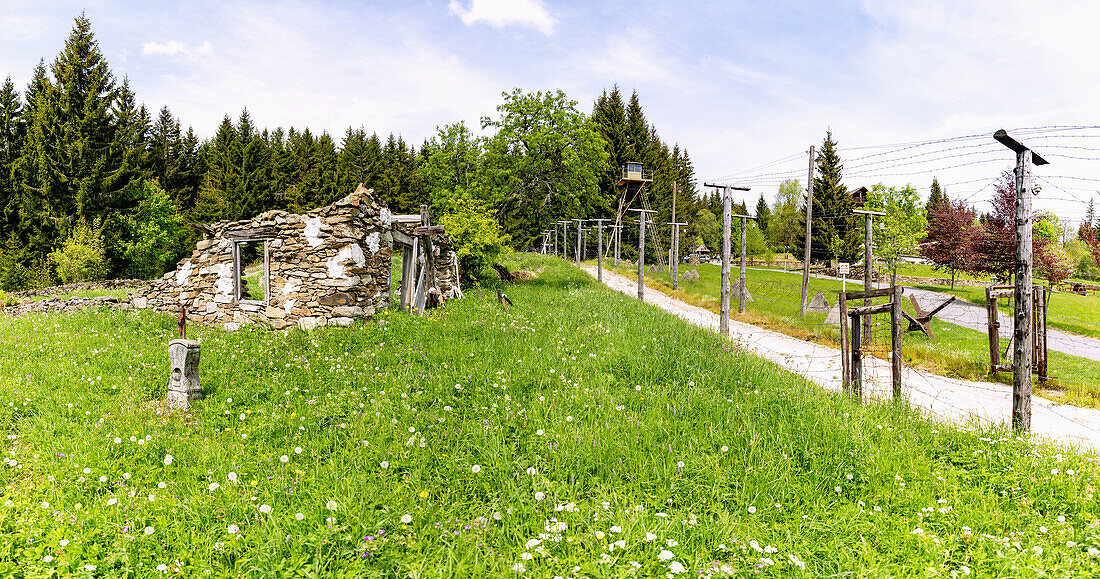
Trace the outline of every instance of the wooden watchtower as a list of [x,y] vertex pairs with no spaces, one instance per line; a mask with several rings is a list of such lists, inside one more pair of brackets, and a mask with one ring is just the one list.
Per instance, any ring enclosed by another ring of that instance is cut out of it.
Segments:
[[[646,192],[646,186],[653,181],[651,174],[645,170],[641,162],[626,162],[622,168],[615,186],[623,188],[615,220],[616,232],[621,232],[622,218],[626,211],[632,207],[636,200],[640,199],[641,209],[652,210]],[[664,251],[661,245],[657,229],[655,227],[650,229],[659,264],[663,267],[666,267]]]

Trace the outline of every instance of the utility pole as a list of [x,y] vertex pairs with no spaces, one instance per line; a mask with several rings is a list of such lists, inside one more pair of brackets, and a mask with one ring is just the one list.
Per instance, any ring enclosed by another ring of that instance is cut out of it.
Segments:
[[723,210],[723,246],[721,290],[720,334],[729,336],[730,285],[731,222],[731,190],[749,191],[749,187],[739,187],[727,184],[715,183],[703,183],[707,186],[722,190]]
[[669,223],[673,228],[672,252],[671,256],[672,266],[670,270],[672,277],[672,286],[674,290],[678,288],[678,273],[680,232],[679,227],[689,225],[686,223],[677,223],[674,218],[673,222]]
[[562,225],[562,236],[561,251],[561,255],[563,259],[567,259],[567,254],[568,236],[567,229],[570,222],[567,220],[563,220],[558,222],[558,223]]
[[801,317],[805,317],[807,312],[807,308],[808,286],[811,252],[812,214],[813,210],[813,191],[814,157],[815,148],[812,145],[809,150],[809,164],[807,182],[807,195],[805,240],[803,272],[800,312]]
[[[873,261],[872,236],[873,234],[872,222],[873,216],[885,216],[886,212],[866,210],[853,210],[854,213],[864,215],[865,227],[864,290],[869,292],[872,288],[872,282],[871,269]],[[865,346],[871,345],[872,320],[870,315],[863,316],[863,341]],[[868,297],[864,299],[864,305],[868,306],[872,304],[872,298]]]
[[575,262],[576,266],[580,267],[581,253],[581,243],[583,224],[583,219],[574,219],[577,223],[577,241],[575,253]]
[[597,279],[601,284],[603,281],[603,269],[602,265],[603,257],[603,223],[611,220],[607,219],[595,219],[593,220],[596,224],[598,245],[597,258]]
[[738,217],[741,221],[740,262],[740,273],[738,289],[739,299],[739,313],[744,313],[745,309],[746,293],[746,257],[747,235],[747,220],[756,218],[746,215],[733,215],[733,217]]
[[637,282],[637,293],[638,299],[644,301],[644,261],[645,239],[645,228],[648,213],[654,213],[657,211],[642,209],[630,209],[630,211],[634,211],[639,213],[639,242],[637,268],[638,273]]
[[1030,430],[1031,413],[1033,336],[1033,330],[1032,229],[1031,197],[1032,193],[1031,165],[1047,165],[1047,161],[1014,139],[1003,128],[994,134],[994,139],[1016,152],[1015,186],[1015,226],[1016,230],[1015,259],[1014,317],[1013,402],[1012,425],[1016,431]]
[[621,237],[623,226],[621,223],[614,226],[615,243],[614,252],[614,264],[617,268],[620,264],[621,246]]
[[678,270],[673,265],[673,261],[678,258],[678,254],[674,258],[672,254],[675,250],[677,236],[675,232],[677,228],[675,224],[676,220],[676,208],[678,188],[678,184],[674,181],[672,184],[672,192],[673,194],[671,210],[672,214],[670,225],[673,225],[673,235],[674,239],[670,241],[670,261],[669,274],[673,283],[673,289],[676,289],[676,275],[675,270]]

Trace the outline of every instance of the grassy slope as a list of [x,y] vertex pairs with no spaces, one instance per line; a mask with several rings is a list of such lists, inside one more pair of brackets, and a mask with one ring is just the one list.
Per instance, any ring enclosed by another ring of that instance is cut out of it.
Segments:
[[529,576],[660,576],[681,564],[693,572],[728,568],[736,574],[799,575],[949,576],[966,568],[987,576],[1088,575],[1100,571],[1087,549],[1100,546],[1095,490],[1100,474],[1091,459],[1006,437],[1002,432],[967,431],[922,420],[903,407],[862,406],[826,393],[650,306],[607,291],[557,260],[520,255],[513,266],[544,269],[538,280],[506,289],[517,307],[505,315],[489,290],[475,290],[443,312],[418,319],[394,312],[352,327],[308,333],[193,329],[203,344],[201,375],[208,397],[187,414],[159,415],[167,370],[164,350],[175,321],[155,315],[106,312],[0,319],[0,421],[8,435],[0,478],[5,500],[0,525],[0,568],[11,575],[84,574],[150,576],[158,564],[187,575],[249,575],[468,576],[513,575],[520,564]]
[[[802,338],[833,346],[839,345],[839,328],[823,325],[825,314],[809,313],[805,319],[798,316],[801,297],[800,277],[789,273],[751,269],[746,272],[749,292],[756,301],[748,304],[744,314],[732,314],[735,318]],[[917,368],[935,373],[973,380],[1011,380],[1010,375],[989,376],[988,371],[988,341],[985,333],[934,319],[932,328],[938,339],[933,342],[920,333],[904,334],[903,353],[907,363]],[[1100,407],[1100,363],[1059,352],[1050,351],[1050,373],[1054,379],[1040,390],[1042,394],[1062,402],[1085,406]],[[671,291],[666,275],[647,275],[645,283],[691,303],[717,311],[719,302],[720,265],[701,265],[696,268],[700,275],[700,280],[679,284],[679,291]],[[811,278],[809,295],[821,290],[832,303],[842,288],[842,283],[831,279]],[[1095,299],[1058,293],[1052,300],[1072,298]],[[956,293],[968,299],[973,299],[961,286]],[[620,268],[619,273],[635,276],[637,271]],[[739,273],[735,267],[730,275],[735,283]],[[903,304],[906,311],[914,312],[907,299]],[[861,289],[850,283],[846,285],[849,291]],[[888,336],[882,335],[883,343],[888,343]],[[732,306],[735,313],[737,305],[735,300]],[[682,266],[681,273],[689,268]]]

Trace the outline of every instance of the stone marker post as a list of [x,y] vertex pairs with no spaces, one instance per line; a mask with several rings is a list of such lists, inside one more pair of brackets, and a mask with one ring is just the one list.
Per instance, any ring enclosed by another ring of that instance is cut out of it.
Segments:
[[199,379],[198,368],[200,357],[200,344],[196,341],[185,339],[177,339],[170,342],[168,348],[171,370],[168,386],[167,402],[170,408],[177,409],[189,409],[192,401],[201,400],[202,394]]

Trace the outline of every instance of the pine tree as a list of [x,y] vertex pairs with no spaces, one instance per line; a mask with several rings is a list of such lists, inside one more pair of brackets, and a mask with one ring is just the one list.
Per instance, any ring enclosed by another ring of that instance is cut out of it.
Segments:
[[629,158],[624,161],[643,162],[646,150],[649,143],[649,127],[644,115],[637,92],[634,90],[626,109],[625,142],[625,150]]
[[1088,228],[1094,230],[1100,228],[1100,224],[1097,223],[1094,204],[1094,199],[1090,197],[1082,224],[1082,229]]
[[13,174],[15,162],[21,150],[24,136],[24,122],[22,116],[23,109],[20,94],[8,76],[0,90],[0,239],[6,239],[15,226],[11,219],[16,214],[14,205],[17,199],[15,182]]
[[813,181],[814,195],[813,225],[811,258],[820,260],[853,262],[859,258],[859,232],[853,212],[853,205],[846,188],[842,183],[842,164],[836,150],[836,144],[832,138],[831,131],[828,131],[816,160],[816,174]]
[[755,213],[757,226],[764,235],[768,235],[768,228],[771,215],[771,210],[762,192],[757,203]]
[[931,215],[934,208],[941,203],[946,203],[948,199],[945,192],[942,189],[938,181],[938,178],[934,177],[931,187],[928,201],[925,207],[925,212],[926,216]]

